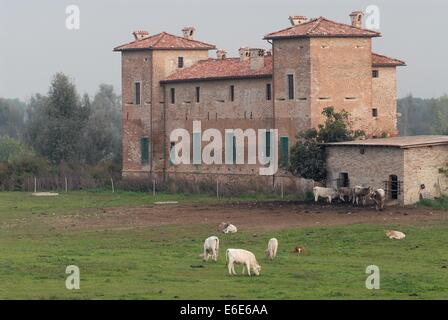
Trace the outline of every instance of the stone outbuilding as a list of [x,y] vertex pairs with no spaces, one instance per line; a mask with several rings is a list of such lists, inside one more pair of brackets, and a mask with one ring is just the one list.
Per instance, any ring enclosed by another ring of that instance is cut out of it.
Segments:
[[410,136],[332,143],[326,144],[327,170],[327,187],[354,186],[358,185],[371,186],[375,188],[383,188],[386,192],[388,202],[394,202],[401,205],[407,205],[416,203],[422,198],[436,198],[448,193],[448,178],[438,169],[447,167],[448,161],[448,136]]

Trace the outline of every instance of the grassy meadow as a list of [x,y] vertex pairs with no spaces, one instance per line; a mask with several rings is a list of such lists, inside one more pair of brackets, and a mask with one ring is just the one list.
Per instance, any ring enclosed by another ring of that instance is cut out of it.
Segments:
[[[345,226],[286,229],[281,231],[240,232],[232,235],[220,235],[221,247],[219,261],[203,263],[199,256],[204,238],[216,233],[216,225],[182,225],[102,230],[85,230],[57,229],[46,223],[42,216],[81,215],[106,207],[119,207],[145,205],[157,201],[204,202],[228,201],[205,196],[159,195],[155,198],[142,193],[75,192],[52,198],[37,198],[25,193],[0,193],[0,299],[448,299],[448,223],[427,222],[409,226],[389,225],[405,232],[408,236],[402,241],[392,241],[384,237],[385,225],[372,225],[362,224]],[[260,277],[228,277],[225,265],[225,248],[240,247],[254,252],[262,268]],[[67,265],[76,265],[80,268],[81,290],[66,290],[65,285],[65,269]],[[381,290],[365,289],[366,269],[370,264],[380,267]],[[267,261],[263,254],[268,239],[274,236],[279,239],[280,246],[277,260]],[[291,252],[295,245],[305,245],[306,253],[298,256]]]

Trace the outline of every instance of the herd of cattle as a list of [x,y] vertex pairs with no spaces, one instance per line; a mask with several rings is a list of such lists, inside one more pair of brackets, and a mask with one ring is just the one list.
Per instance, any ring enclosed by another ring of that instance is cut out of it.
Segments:
[[328,203],[330,203],[335,199],[339,199],[344,202],[348,201],[354,204],[359,205],[360,199],[363,205],[365,205],[368,199],[374,201],[376,206],[376,210],[383,210],[385,205],[386,195],[385,191],[382,189],[374,189],[371,187],[356,186],[352,188],[348,187],[341,187],[337,189],[333,188],[315,187],[313,189],[314,199],[316,203],[320,197],[327,199]]
[[[334,199],[339,199],[344,202],[349,201],[358,206],[360,201],[364,206],[368,200],[374,200],[377,210],[383,210],[385,202],[385,191],[382,189],[374,189],[371,187],[356,186],[352,188],[343,187],[336,189],[332,188],[314,187],[313,191],[315,202],[320,198],[326,198],[330,204]],[[235,269],[235,265],[242,265],[243,269],[242,273],[244,274],[246,269],[250,277],[252,271],[256,276],[260,275],[261,267],[258,263],[255,256],[252,252],[242,249],[232,249],[230,248],[226,250],[226,261],[229,275],[236,275]],[[211,257],[213,261],[218,261],[219,247],[220,243],[219,238],[215,236],[211,236],[205,240],[203,247],[203,253],[200,255],[206,263]],[[279,243],[275,237],[269,240],[265,253],[268,258],[272,260],[276,257]],[[224,222],[219,225],[218,230],[225,234],[231,233],[235,233],[239,230],[234,225]],[[385,235],[391,239],[404,239],[405,234],[399,231],[388,230]],[[304,247],[296,247],[293,252],[296,253],[304,253]]]
[[[242,273],[244,274],[246,269],[248,275],[251,276],[251,270],[256,276],[260,275],[261,267],[258,263],[254,254],[249,251],[241,249],[229,249],[226,250],[226,261],[229,275],[236,275],[235,269],[235,265],[242,265],[243,267]],[[220,243],[219,238],[215,236],[211,236],[204,241],[203,250],[204,248],[203,254],[200,255],[203,259],[206,263],[211,257],[215,262],[218,260],[219,248]],[[278,248],[278,241],[275,237],[269,240],[265,253],[268,258],[272,260],[276,257]],[[226,223],[221,223],[218,230],[224,233],[236,233],[237,229],[234,225]],[[297,253],[303,252],[302,250]]]

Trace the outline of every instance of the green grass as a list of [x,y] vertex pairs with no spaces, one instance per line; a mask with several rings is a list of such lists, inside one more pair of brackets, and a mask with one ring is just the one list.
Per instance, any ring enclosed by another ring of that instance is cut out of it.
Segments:
[[447,210],[448,210],[448,196],[444,196],[442,197],[434,200],[424,199],[420,201],[419,205],[427,207],[431,207],[436,209]]
[[[40,222],[32,212],[53,212],[57,215],[83,211],[90,208],[148,204],[152,199],[146,195],[129,193],[114,194],[80,192],[49,199],[35,198],[23,193],[0,193],[0,299],[448,299],[448,223],[423,223],[411,226],[387,225],[355,225],[339,227],[290,229],[276,232],[242,232],[232,235],[219,235],[221,242],[221,254],[218,262],[203,263],[199,257],[203,240],[215,232],[216,225],[197,225],[138,228],[128,230],[58,231]],[[230,247],[239,247],[254,251],[263,269],[260,277],[228,277],[223,252]],[[79,266],[81,273],[81,290],[68,291],[65,287],[65,267],[73,264]],[[374,264],[381,269],[381,290],[369,290],[365,288],[366,266]],[[278,259],[271,262],[262,256],[269,238],[274,236],[280,240]],[[404,231],[407,235],[406,240],[396,241],[385,239],[383,231],[390,227]],[[211,198],[205,199],[178,195],[172,196],[165,195],[158,199],[188,201],[217,201]],[[307,252],[301,256],[290,253],[295,245],[305,245]],[[28,222],[11,226],[10,215],[16,216],[16,220]],[[10,213],[10,206],[17,207]]]

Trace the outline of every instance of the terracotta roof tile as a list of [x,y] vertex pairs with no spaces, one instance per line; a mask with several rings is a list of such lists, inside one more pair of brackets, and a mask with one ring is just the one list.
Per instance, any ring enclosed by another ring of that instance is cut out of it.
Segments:
[[114,51],[136,50],[151,49],[185,49],[204,50],[208,50],[217,49],[214,45],[182,37],[177,36],[164,32],[155,35],[141,40],[136,40],[127,44],[122,45],[115,48],[114,47]]
[[381,33],[370,30],[356,27],[346,24],[340,23],[329,20],[323,17],[318,17],[320,18],[313,19],[307,22],[281,30],[267,34],[263,39],[278,39],[285,38],[308,37],[380,37]]
[[240,58],[229,58],[221,60],[213,59],[202,60],[190,67],[178,71],[161,82],[161,83],[191,81],[226,79],[251,78],[255,78],[272,77],[272,56],[264,56],[265,61],[264,66],[257,70],[251,70],[249,60],[241,61]]
[[397,59],[392,58],[382,55],[374,53],[372,53],[372,65],[375,67],[379,67],[384,66],[388,67],[389,66],[405,66],[406,64],[405,62]]

